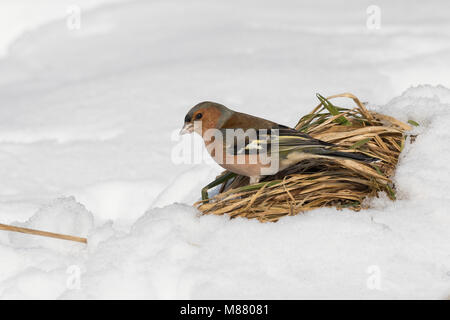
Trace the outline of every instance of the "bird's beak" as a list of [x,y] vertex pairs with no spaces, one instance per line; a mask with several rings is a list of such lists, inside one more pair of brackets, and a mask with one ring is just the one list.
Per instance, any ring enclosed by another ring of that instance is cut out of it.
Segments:
[[179,134],[182,135],[190,133],[192,133],[194,129],[194,127],[192,123],[185,123],[183,127],[180,131]]

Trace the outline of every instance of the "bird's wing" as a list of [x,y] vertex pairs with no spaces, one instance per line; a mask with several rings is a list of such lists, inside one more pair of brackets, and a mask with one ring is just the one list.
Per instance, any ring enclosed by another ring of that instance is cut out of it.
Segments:
[[275,125],[268,129],[250,130],[236,129],[233,136],[229,130],[227,135],[226,129],[222,129],[224,140],[224,147],[227,154],[237,155],[246,154],[261,154],[270,153],[276,150],[282,155],[294,151],[299,151],[303,152],[314,153],[325,148],[334,146],[332,144],[313,138],[306,134],[285,126],[279,125]]
[[292,151],[299,151],[303,152],[314,153],[325,148],[329,148],[334,146],[333,144],[320,140],[314,138],[307,134],[303,133],[291,128],[285,127],[280,127],[278,130],[278,140],[272,141],[272,145],[275,141],[278,143],[279,153],[282,154],[288,153]]

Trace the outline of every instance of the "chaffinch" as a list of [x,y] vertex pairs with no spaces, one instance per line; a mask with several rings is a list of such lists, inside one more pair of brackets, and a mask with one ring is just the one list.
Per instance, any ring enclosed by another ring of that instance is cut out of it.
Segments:
[[262,176],[274,174],[296,164],[302,160],[310,158],[344,158],[367,162],[375,162],[380,160],[357,152],[344,152],[333,150],[336,145],[316,139],[306,134],[289,127],[261,118],[232,110],[218,103],[206,101],[198,104],[191,108],[185,117],[183,127],[179,134],[196,132],[203,138],[206,147],[210,154],[218,164],[227,170],[250,178],[250,184],[257,183]]

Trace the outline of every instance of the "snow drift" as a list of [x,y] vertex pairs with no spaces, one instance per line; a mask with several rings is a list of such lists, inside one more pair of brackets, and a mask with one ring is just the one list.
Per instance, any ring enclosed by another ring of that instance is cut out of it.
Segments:
[[[409,15],[404,15],[402,6],[380,2],[384,21],[379,32],[367,31],[365,7],[361,1],[312,3],[301,6],[294,0],[284,3],[247,1],[220,3],[200,0],[190,4],[180,1],[136,1],[105,6],[83,14],[81,30],[68,31],[63,21],[55,21],[23,35],[8,49],[8,56],[0,61],[0,221],[47,230],[88,237],[89,245],[0,232],[0,298],[361,298],[446,298],[450,293],[450,217],[448,208],[450,179],[450,106],[449,23],[444,9],[437,12],[431,3],[409,4]],[[216,165],[176,165],[171,162],[172,132],[180,127],[187,108],[201,100],[212,100],[289,125],[313,108],[315,91],[325,95],[349,91],[370,102],[368,108],[406,121],[412,118],[421,125],[413,129],[418,138],[404,149],[394,178],[398,199],[394,203],[382,195],[370,201],[371,209],[358,212],[321,209],[268,224],[219,216],[202,216],[190,205],[200,197],[199,189],[221,171]]]

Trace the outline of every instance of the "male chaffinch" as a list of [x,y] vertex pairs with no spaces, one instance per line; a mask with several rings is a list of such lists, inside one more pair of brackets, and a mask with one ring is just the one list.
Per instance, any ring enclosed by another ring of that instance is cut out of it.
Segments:
[[232,110],[218,103],[207,101],[194,105],[186,115],[180,134],[196,132],[202,137],[210,154],[218,164],[227,170],[250,178],[250,184],[257,183],[262,176],[276,173],[296,164],[302,160],[309,158],[344,158],[367,162],[374,162],[380,160],[357,152],[342,152],[334,150],[336,145],[316,139],[306,134],[289,127],[261,118]]

